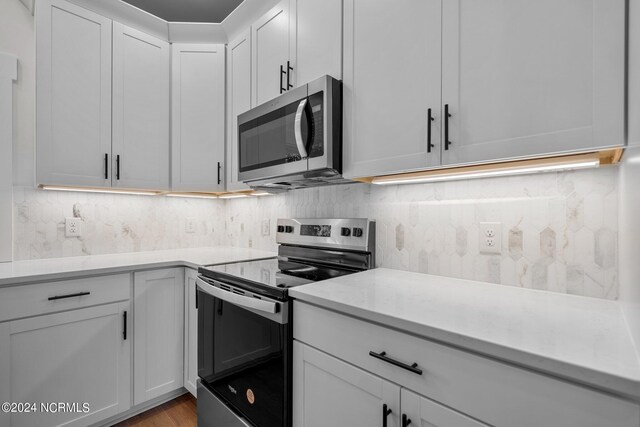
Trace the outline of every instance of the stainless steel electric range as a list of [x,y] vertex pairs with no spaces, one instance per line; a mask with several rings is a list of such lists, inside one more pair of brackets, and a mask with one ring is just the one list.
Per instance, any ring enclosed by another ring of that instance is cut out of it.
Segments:
[[277,225],[278,258],[200,268],[197,283],[198,325],[198,423],[200,427],[228,427],[243,426],[266,427],[291,427],[292,345],[292,303],[287,291],[293,287],[370,269],[375,266],[375,222],[367,219],[279,219]]

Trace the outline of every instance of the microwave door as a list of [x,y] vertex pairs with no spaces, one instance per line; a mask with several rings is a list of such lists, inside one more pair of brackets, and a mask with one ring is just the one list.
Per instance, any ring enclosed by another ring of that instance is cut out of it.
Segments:
[[341,163],[342,143],[342,89],[340,83],[330,78],[322,78],[308,84],[308,110],[311,122],[308,149],[309,171],[331,169],[341,173],[342,169]]

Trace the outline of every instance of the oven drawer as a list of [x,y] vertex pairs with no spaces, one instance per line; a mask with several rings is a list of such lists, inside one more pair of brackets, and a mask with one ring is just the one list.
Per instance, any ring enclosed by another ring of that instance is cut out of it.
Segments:
[[8,320],[74,309],[130,299],[130,285],[131,279],[130,274],[119,274],[86,278],[0,288],[0,322]]
[[[495,426],[527,426],[600,427],[606,425],[621,427],[637,427],[640,423],[640,409],[636,404],[543,375],[535,373],[408,334],[296,301],[294,305],[294,338],[452,408]],[[370,351],[378,355],[385,352],[382,357],[371,356]]]

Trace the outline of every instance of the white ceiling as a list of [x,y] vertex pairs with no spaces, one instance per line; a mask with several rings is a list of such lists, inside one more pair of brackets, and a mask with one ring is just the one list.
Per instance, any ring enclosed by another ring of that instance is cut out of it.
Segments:
[[219,23],[223,21],[243,0],[122,0],[166,21],[173,22],[198,22]]

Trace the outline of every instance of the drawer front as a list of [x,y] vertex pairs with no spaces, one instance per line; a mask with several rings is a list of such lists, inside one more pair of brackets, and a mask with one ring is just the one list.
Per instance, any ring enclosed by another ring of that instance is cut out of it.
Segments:
[[43,283],[0,288],[0,322],[15,319],[55,312],[69,310],[119,301],[124,301],[130,299],[131,274],[126,274],[112,275]]
[[[640,423],[640,408],[636,404],[585,388],[420,338],[296,301],[294,308],[294,338],[427,397],[491,425],[535,427],[547,426],[580,427],[600,427],[606,425],[621,427],[638,427]],[[370,355],[371,351],[402,363],[403,367]],[[416,363],[420,374],[406,368]]]

